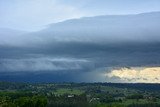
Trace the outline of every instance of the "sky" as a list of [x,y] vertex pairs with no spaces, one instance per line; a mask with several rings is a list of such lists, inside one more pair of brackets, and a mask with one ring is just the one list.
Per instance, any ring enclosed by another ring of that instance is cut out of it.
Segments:
[[105,15],[126,14],[134,14],[147,12],[156,11],[160,11],[160,1],[158,0],[0,0],[0,28],[8,28],[26,31],[37,31],[47,27],[49,25],[47,24],[55,23],[69,19],[84,17],[94,16],[101,15]]
[[0,80],[28,82],[124,82],[131,83],[135,82],[142,83],[140,82],[151,83],[160,83],[160,7],[160,0],[0,0],[0,76]]

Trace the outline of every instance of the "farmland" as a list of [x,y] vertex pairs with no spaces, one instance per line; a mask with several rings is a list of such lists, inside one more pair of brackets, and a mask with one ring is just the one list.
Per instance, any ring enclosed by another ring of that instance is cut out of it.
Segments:
[[108,83],[22,83],[0,82],[0,107],[160,107],[160,85],[158,84],[130,84]]

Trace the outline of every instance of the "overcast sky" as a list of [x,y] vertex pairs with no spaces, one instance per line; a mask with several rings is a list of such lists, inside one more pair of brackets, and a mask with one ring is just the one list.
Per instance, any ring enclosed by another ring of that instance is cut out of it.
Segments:
[[160,0],[0,0],[0,28],[10,28],[14,29],[30,31],[34,31],[39,30],[44,28],[49,24],[69,19],[76,18],[91,16],[101,15],[122,14],[133,14],[147,12],[156,11],[160,11]]

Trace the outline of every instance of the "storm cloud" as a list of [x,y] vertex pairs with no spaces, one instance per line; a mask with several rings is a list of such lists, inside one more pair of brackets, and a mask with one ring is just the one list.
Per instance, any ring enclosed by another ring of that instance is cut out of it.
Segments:
[[[110,68],[119,67],[140,67],[159,66],[160,64],[160,26],[160,12],[155,12],[151,13],[147,13],[132,15],[118,15],[104,16],[90,17],[70,20],[58,23],[51,24],[48,28],[37,32],[28,32],[22,33],[15,32],[8,34],[3,33],[0,38],[0,74],[10,75],[16,73],[17,75],[23,73],[27,74],[32,73],[39,73],[42,75],[48,75],[52,74],[52,79],[53,81],[58,77],[57,81],[65,81],[64,77],[69,81],[109,81],[109,77],[105,76],[106,72],[111,72]],[[112,80],[111,82],[116,80]]]

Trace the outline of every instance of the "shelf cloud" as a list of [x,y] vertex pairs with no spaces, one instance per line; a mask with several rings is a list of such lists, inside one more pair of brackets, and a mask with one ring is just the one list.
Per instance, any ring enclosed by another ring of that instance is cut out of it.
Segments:
[[[159,82],[159,78],[157,77],[159,68],[147,68],[141,71],[133,71],[136,69],[122,69],[121,71],[111,72],[110,77],[106,76],[105,77],[105,73],[110,73],[110,68],[119,67],[119,68],[128,67],[148,67],[152,66],[159,67],[160,65],[160,24],[160,12],[149,12],[151,13],[146,13],[131,15],[109,15],[90,17],[86,17],[84,18],[67,20],[62,22],[50,24],[48,28],[35,32],[26,32],[20,31],[20,32],[7,29],[0,29],[0,79],[8,79],[8,75],[13,76],[15,80],[22,76],[21,74],[27,75],[31,73],[35,73],[38,74],[37,78],[41,78],[44,80],[42,75],[50,76],[51,80],[55,80],[60,81],[65,81],[64,77],[69,81],[78,81],[85,82],[90,81],[94,82],[101,81],[105,82],[109,81],[114,82],[121,80],[123,82]],[[28,79],[26,76],[26,81]],[[116,79],[121,78],[118,80]]]

